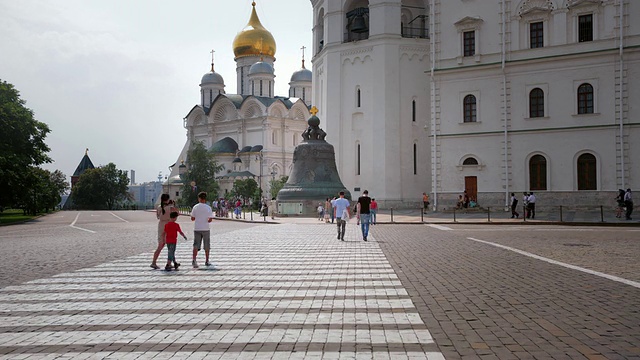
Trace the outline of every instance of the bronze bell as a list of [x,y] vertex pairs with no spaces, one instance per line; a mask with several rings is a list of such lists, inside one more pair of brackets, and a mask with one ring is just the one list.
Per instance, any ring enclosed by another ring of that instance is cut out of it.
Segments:
[[364,16],[365,15],[360,14],[355,17],[351,26],[351,31],[357,33],[363,33],[368,31],[368,28],[365,21]]
[[[325,141],[326,134],[319,126],[320,120],[315,114],[316,108],[312,108],[312,115],[308,121],[309,128],[302,134],[303,140],[295,149],[293,156],[293,166],[287,182],[277,195],[277,200],[280,205],[278,213],[306,215],[314,214],[318,202],[322,202],[327,198],[338,196],[339,191],[344,191],[346,199],[351,199],[351,194],[344,186],[338,173],[335,160],[335,154],[333,146]],[[299,206],[292,212],[286,210],[287,204]]]

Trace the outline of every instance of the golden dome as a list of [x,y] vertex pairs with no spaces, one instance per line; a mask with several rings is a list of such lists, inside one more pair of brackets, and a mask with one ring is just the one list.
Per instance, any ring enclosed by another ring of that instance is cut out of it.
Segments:
[[251,4],[253,6],[251,15],[247,26],[237,34],[233,42],[233,50],[236,57],[251,56],[257,56],[264,55],[274,57],[276,50],[276,44],[274,39],[270,32],[263,27],[257,15],[255,8],[255,1]]

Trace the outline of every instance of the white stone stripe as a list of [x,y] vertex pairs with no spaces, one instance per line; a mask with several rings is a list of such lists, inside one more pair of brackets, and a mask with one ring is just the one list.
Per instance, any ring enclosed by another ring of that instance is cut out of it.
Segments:
[[[311,283],[302,281],[298,282],[260,281],[241,282],[220,280],[222,281],[180,282],[172,283],[171,288],[176,290],[183,289],[211,289],[217,287],[259,287],[282,288],[341,287],[369,287],[402,286],[401,281],[320,281]],[[99,284],[56,284],[52,285],[44,284],[27,284],[19,286],[8,286],[2,290],[6,291],[41,291],[45,290],[54,292],[64,290],[96,290],[139,289],[157,288],[157,282],[145,282],[143,283],[125,283],[113,284],[109,283]]]
[[314,308],[328,308],[338,311],[347,308],[355,308],[361,310],[374,310],[379,308],[402,309],[415,311],[412,301],[408,299],[383,299],[379,298],[368,300],[352,299],[328,300],[253,300],[249,301],[233,299],[228,300],[212,301],[206,299],[198,300],[184,300],[176,301],[170,300],[158,301],[154,300],[146,301],[76,302],[57,302],[35,303],[0,303],[0,314],[15,311],[56,311],[75,310],[79,311],[122,310],[161,310],[170,309],[174,310],[209,309],[225,310],[244,309],[262,310],[269,309],[273,310],[294,308],[301,310],[306,310]]
[[339,339],[338,342],[363,342],[377,345],[410,343],[423,344],[430,344],[434,343],[430,333],[426,330],[355,330],[333,329],[323,330],[301,329],[272,329],[268,332],[260,332],[256,330],[231,330],[225,331],[192,329],[190,330],[152,330],[84,331],[11,333],[2,333],[0,339],[0,346],[20,346],[25,347],[43,345],[86,345],[108,343],[136,343],[159,344],[185,343],[212,344],[224,342],[234,343],[291,342],[330,342],[334,339]]
[[[245,323],[270,325],[281,324],[284,318],[289,319],[286,325],[333,325],[337,324],[354,325],[424,325],[418,313],[379,313],[375,312],[364,314],[342,313],[336,312],[319,316],[317,314],[296,314],[292,317],[288,314],[277,313],[265,314],[165,314],[144,314],[68,315],[0,316],[0,326],[6,327],[23,326],[42,326],[55,325],[64,326],[87,325],[119,325],[136,324],[159,325],[173,324],[178,325],[205,324],[232,324]],[[4,335],[0,334],[0,338]]]
[[[231,267],[224,267],[225,275],[247,275],[245,274],[255,275],[257,271],[262,271],[269,276],[292,275],[298,276],[311,274],[316,275],[328,275],[337,276],[359,274],[382,275],[391,274],[395,275],[394,269],[363,268],[358,271],[354,271],[354,269],[334,269],[328,270],[303,268],[305,269],[298,269],[284,268],[279,270],[275,270],[271,268],[256,268],[249,270],[238,270]],[[76,271],[72,273],[65,273],[54,275],[53,278],[74,277],[114,277],[126,275],[127,276],[150,276],[151,269],[147,267],[143,269],[137,267],[127,271],[123,269],[119,271]],[[214,269],[222,270],[221,266],[214,264]],[[191,268],[190,264],[184,264],[184,269]]]
[[[281,351],[259,351],[254,358],[253,353],[247,359],[301,359],[305,358],[314,359],[363,359],[390,360],[445,360],[444,356],[440,353],[436,352],[380,352],[378,351],[374,353],[361,351],[355,352],[342,351],[338,352],[329,352],[309,351],[289,356],[289,354]],[[71,358],[76,360],[89,359],[104,359],[108,358],[129,359],[139,359],[162,358],[167,355],[166,352],[151,351],[145,352],[136,352],[118,353],[116,357],[112,351],[90,353],[66,352],[63,358]],[[171,359],[244,359],[246,354],[227,350],[223,353],[197,351],[193,352],[187,351],[179,351],[171,353]],[[52,359],[51,354],[28,353],[23,355],[25,357],[7,356],[0,356],[0,359],[6,359],[27,358],[31,360],[46,359]]]
[[58,293],[43,293],[35,296],[31,293],[0,293],[0,302],[9,301],[33,301],[42,302],[46,301],[108,299],[129,299],[134,300],[139,299],[172,298],[176,299],[191,298],[225,297],[227,299],[233,299],[245,297],[262,297],[271,298],[280,297],[323,297],[328,298],[356,296],[366,295],[367,298],[373,298],[391,296],[409,296],[405,288],[379,288],[377,289],[367,289],[366,292],[362,290],[349,289],[293,290],[284,290],[278,289],[266,290],[217,290],[213,289],[207,290],[182,291],[178,292],[172,291],[147,291],[125,292],[112,291],[108,292],[80,292]]
[[[396,274],[375,275],[377,274],[361,273],[363,274],[342,274],[320,275],[316,276],[312,275],[297,275],[293,276],[277,275],[278,281],[291,281],[298,280],[308,282],[332,280],[330,278],[338,278],[342,280],[351,280],[356,282],[374,280],[397,280]],[[125,278],[121,277],[104,278],[88,277],[61,277],[46,279],[40,279],[27,282],[26,284],[33,284],[82,283],[124,283],[149,281],[149,276],[133,276]],[[224,282],[236,282],[241,281],[245,282],[252,281],[259,281],[264,279],[266,275],[257,275],[253,276],[245,275],[238,275],[236,276],[224,276]],[[203,280],[203,277],[199,274],[200,270],[180,273],[180,281],[186,281]],[[170,276],[161,276],[152,276],[156,282],[174,282],[176,279]],[[206,275],[213,281],[220,283],[220,277]]]

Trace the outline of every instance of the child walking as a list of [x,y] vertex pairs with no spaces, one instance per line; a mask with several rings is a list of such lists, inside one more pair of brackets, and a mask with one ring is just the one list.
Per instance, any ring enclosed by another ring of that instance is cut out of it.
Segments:
[[172,261],[175,269],[178,270],[180,263],[177,262],[175,258],[175,252],[177,244],[177,234],[180,233],[186,241],[186,235],[182,232],[180,225],[176,221],[179,215],[179,212],[171,212],[169,222],[165,225],[166,241],[168,253],[168,259],[165,268],[166,271],[170,271]]

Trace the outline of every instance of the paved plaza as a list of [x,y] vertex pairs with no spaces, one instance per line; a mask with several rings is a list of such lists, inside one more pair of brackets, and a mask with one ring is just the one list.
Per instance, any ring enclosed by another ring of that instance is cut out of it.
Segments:
[[[191,242],[180,242],[176,257],[182,264],[179,271],[154,270],[149,267],[155,235],[155,215],[142,212],[64,212],[30,223],[0,228],[0,243],[9,254],[9,268],[0,279],[0,358],[221,359],[352,359],[640,359],[640,228],[470,225],[466,224],[434,225],[426,224],[373,226],[368,242],[364,242],[354,221],[348,225],[344,242],[337,240],[335,226],[310,219],[280,219],[274,224],[213,221],[212,267],[204,267],[202,255],[199,270],[190,266]],[[192,223],[182,216],[179,222],[191,240]],[[29,273],[29,263],[39,264]]]

